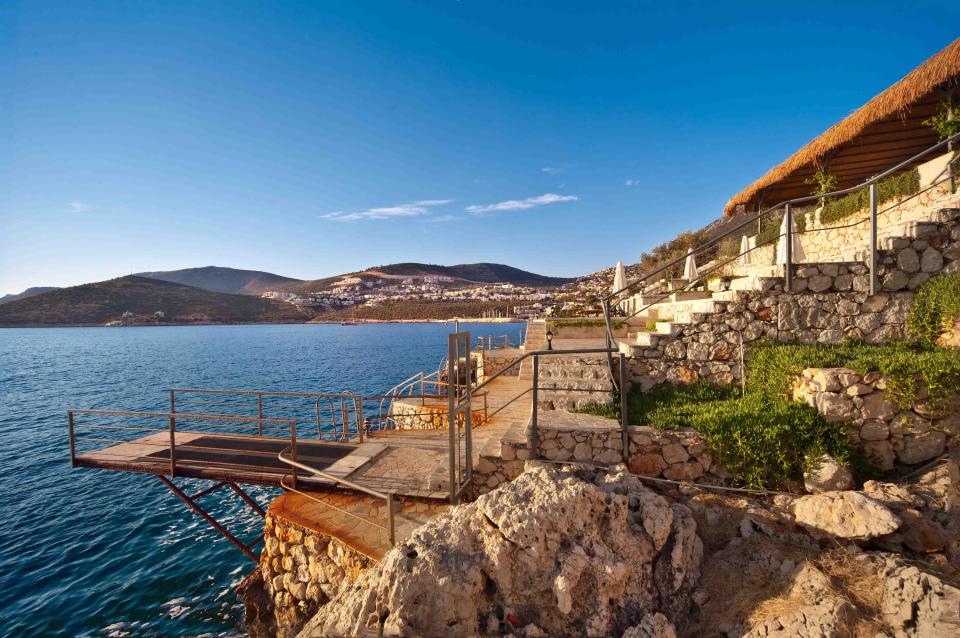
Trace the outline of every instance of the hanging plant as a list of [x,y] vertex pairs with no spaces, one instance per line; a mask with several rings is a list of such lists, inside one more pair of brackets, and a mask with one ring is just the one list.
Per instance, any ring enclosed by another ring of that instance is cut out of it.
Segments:
[[940,140],[943,140],[959,132],[960,132],[960,102],[955,100],[941,103],[940,112],[925,120],[923,124],[933,129],[937,134]]

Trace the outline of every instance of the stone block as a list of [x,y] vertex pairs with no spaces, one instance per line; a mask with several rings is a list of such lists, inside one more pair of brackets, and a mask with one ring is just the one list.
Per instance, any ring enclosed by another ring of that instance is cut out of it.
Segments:
[[685,462],[672,464],[663,471],[663,476],[671,480],[682,481],[694,481],[703,476],[704,472],[703,466],[696,461]]
[[630,472],[636,474],[646,476],[659,476],[668,465],[660,454],[652,453],[632,456],[628,461],[627,465]]
[[670,464],[679,463],[687,461],[689,457],[687,450],[679,443],[669,443],[671,444],[664,445],[661,451],[662,456],[665,461]]
[[942,454],[945,448],[945,434],[940,431],[929,431],[919,434],[907,434],[903,436],[902,445],[897,447],[896,452],[897,458],[901,463],[910,464],[915,464],[930,460]]

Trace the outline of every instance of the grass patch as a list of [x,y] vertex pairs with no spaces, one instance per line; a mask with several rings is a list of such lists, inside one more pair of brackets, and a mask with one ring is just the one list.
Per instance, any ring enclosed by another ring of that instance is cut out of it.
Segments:
[[630,421],[664,429],[693,428],[705,436],[709,451],[732,475],[736,483],[752,486],[780,486],[790,479],[798,479],[805,468],[806,458],[828,453],[841,461],[848,461],[852,455],[844,425],[827,423],[817,412],[808,406],[787,400],[769,401],[758,395],[740,396],[738,388],[698,382],[687,386],[661,385],[644,394],[635,387],[630,394]]
[[637,385],[631,389],[628,400],[630,423],[668,430],[689,426],[704,435],[710,452],[731,474],[735,483],[752,486],[781,486],[789,480],[800,480],[809,460],[827,452],[842,462],[850,463],[860,474],[869,474],[871,470],[853,451],[844,423],[829,423],[813,408],[791,400],[792,383],[806,367],[848,367],[861,374],[878,373],[888,378],[888,394],[903,407],[915,402],[922,386],[928,390],[932,399],[943,398],[960,386],[960,351],[908,343],[874,346],[851,342],[835,345],[762,343],[752,348],[745,394],[741,395],[739,387],[698,382],[688,385],[659,385],[644,394]]
[[908,314],[907,325],[910,333],[925,345],[932,346],[943,333],[952,327],[953,323],[960,315],[960,275],[941,274],[924,283],[917,292]]
[[[604,319],[576,319],[578,320],[560,321],[547,321],[546,326],[549,330],[564,328],[564,327],[577,328],[606,327]],[[621,320],[611,319],[611,328],[615,330],[626,326],[625,322]]]
[[[828,202],[821,213],[820,220],[823,225],[843,220],[859,212],[868,210],[869,204],[869,189],[863,188],[855,192]],[[892,200],[912,195],[918,192],[920,188],[919,170],[914,169],[906,172],[887,177],[877,183],[877,194],[878,206]]]

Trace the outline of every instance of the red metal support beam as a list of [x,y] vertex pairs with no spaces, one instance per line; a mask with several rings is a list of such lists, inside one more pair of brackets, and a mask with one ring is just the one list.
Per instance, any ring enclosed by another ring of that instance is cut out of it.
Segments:
[[266,513],[261,506],[235,483],[230,482],[226,484],[233,491],[252,509],[262,518],[265,518]]
[[168,479],[160,474],[156,476],[167,488],[188,505],[191,509],[205,520],[215,529],[255,563],[259,562],[258,558],[254,552],[246,545],[245,545],[217,521],[198,504]]

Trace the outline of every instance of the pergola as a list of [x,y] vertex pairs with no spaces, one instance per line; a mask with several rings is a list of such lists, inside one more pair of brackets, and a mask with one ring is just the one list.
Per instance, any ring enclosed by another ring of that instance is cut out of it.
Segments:
[[730,199],[723,210],[726,216],[733,216],[739,211],[757,211],[791,198],[810,195],[814,187],[807,182],[820,167],[839,178],[839,188],[855,185],[909,158],[938,142],[937,134],[923,122],[939,111],[942,103],[960,97],[960,39],[957,39],[900,80],[804,146],[782,163]]

